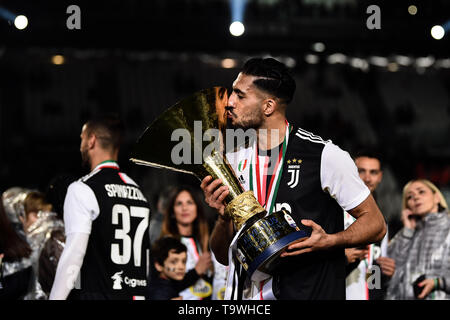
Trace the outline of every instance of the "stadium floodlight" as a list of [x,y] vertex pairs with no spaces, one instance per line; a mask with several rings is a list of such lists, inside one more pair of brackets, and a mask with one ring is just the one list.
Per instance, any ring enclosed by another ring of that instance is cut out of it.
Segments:
[[14,24],[17,29],[21,30],[25,29],[28,25],[28,18],[26,16],[22,15],[18,15],[14,20]]
[[444,28],[440,25],[436,25],[431,28],[431,35],[434,39],[439,40],[443,38],[445,34],[445,32]]
[[53,55],[51,59],[52,63],[56,65],[60,65],[64,64],[65,60],[64,56],[60,55]]
[[230,33],[234,36],[240,36],[245,32],[245,28],[242,22],[238,21],[235,21],[230,25],[229,29]]
[[325,44],[321,42],[317,42],[312,45],[312,49],[316,52],[324,52],[326,47],[325,48]]
[[244,20],[244,14],[245,10],[246,0],[232,0],[230,1],[231,9],[231,23],[229,27],[229,30],[232,35],[236,37],[241,36],[245,31],[245,27],[243,22]]
[[408,13],[411,15],[416,15],[418,11],[418,8],[414,5],[410,5],[408,8]]

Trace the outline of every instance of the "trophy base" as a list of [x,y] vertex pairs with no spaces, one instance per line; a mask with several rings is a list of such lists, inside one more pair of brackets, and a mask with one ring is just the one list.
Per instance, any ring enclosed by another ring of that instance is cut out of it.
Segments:
[[289,214],[283,210],[258,220],[243,230],[237,241],[237,258],[247,272],[248,276],[254,281],[258,281],[268,277],[276,267],[280,261],[277,259],[287,246],[303,238],[309,237],[308,232],[299,228]]
[[250,278],[254,281],[253,276],[256,270],[258,270],[266,274],[271,274],[276,267],[280,261],[277,259],[284,251],[289,245],[301,239],[308,237],[305,231],[297,231],[290,234],[277,241],[276,243],[270,246],[262,253],[257,257],[254,260],[249,266],[248,273]]

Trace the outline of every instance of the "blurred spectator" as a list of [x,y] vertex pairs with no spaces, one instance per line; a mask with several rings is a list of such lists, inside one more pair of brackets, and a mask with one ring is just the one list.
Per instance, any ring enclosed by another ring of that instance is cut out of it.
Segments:
[[168,209],[169,201],[171,197],[171,192],[174,192],[174,187],[169,186],[160,192],[155,198],[153,203],[157,205],[155,213],[151,214],[149,230],[150,242],[152,244],[160,237],[161,233],[162,224],[164,216]]
[[7,215],[4,209],[3,201],[0,201],[0,300],[12,300],[23,299],[31,289],[33,274],[30,257],[31,253],[31,249],[26,240],[17,233]]
[[18,187],[12,187],[3,192],[2,196],[2,200],[6,214],[9,220],[13,226],[16,231],[25,238],[24,229],[23,225],[20,218],[21,217],[23,218],[25,214],[24,205],[24,201],[27,195],[31,190],[26,188]]
[[38,213],[41,211],[47,212],[52,210],[52,205],[45,201],[45,196],[43,193],[36,191],[30,191],[26,196],[23,202],[24,211],[24,215],[19,217],[19,221],[20,220],[26,233],[29,234],[29,230],[32,225],[38,220]]
[[[347,262],[346,295],[347,300],[382,300],[385,294],[386,282],[392,275],[395,269],[395,264],[393,260],[387,257],[388,233],[386,234],[381,242],[358,248],[346,248],[345,251]],[[382,161],[381,156],[375,151],[368,149],[357,152],[354,158],[358,171],[360,177],[369,189],[376,200],[376,190],[383,178]],[[381,287],[370,289],[366,279],[372,274],[371,269],[373,264],[378,264],[381,268],[383,276],[380,283]],[[345,213],[344,222],[347,229],[355,220],[350,214]]]
[[185,300],[198,300],[211,297],[212,291],[212,276],[211,269],[213,265],[208,247],[209,241],[209,235],[208,224],[203,211],[201,203],[197,198],[195,192],[188,187],[179,187],[174,192],[169,202],[169,208],[163,222],[161,236],[172,236],[178,238],[187,248],[187,268],[188,272],[195,272],[200,277],[194,285],[179,293]]
[[396,270],[389,284],[387,295],[387,299],[450,299],[450,220],[447,204],[439,189],[428,180],[422,179],[409,181],[403,189],[402,210],[402,219],[404,226],[391,241],[388,248],[389,256],[395,260]]
[[152,247],[153,263],[154,269],[156,270],[149,282],[146,298],[149,300],[156,300],[183,299],[178,293],[184,288],[182,285],[182,281],[185,277],[186,271],[187,247],[178,240],[172,237],[163,237],[158,239]]
[[33,251],[32,256],[33,267],[37,280],[34,299],[41,298],[47,298],[50,292],[59,259],[64,247],[65,238],[64,233],[64,226],[63,222],[52,209],[52,205],[46,202],[46,197],[44,193],[33,191],[28,193],[24,201],[25,219],[23,219],[24,227],[30,245]]

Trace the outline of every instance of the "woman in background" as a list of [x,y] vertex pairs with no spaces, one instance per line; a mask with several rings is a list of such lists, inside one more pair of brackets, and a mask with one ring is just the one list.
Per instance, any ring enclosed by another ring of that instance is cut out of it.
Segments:
[[403,189],[402,208],[402,219],[404,228],[397,233],[388,246],[388,255],[395,260],[396,268],[394,275],[390,281],[387,293],[387,299],[399,300],[412,299],[450,299],[450,218],[448,214],[448,207],[444,197],[437,187],[428,180],[421,179],[408,182]]
[[210,271],[212,267],[212,262],[211,255],[208,248],[209,236],[208,223],[201,204],[196,195],[189,187],[179,187],[173,192],[170,200],[168,209],[164,217],[161,233],[161,236],[172,236],[178,238],[187,248],[187,258],[186,269],[187,273],[184,281],[189,281],[189,279],[197,279],[194,284],[181,291],[180,294],[184,300],[199,300],[211,297],[212,291],[212,272]]

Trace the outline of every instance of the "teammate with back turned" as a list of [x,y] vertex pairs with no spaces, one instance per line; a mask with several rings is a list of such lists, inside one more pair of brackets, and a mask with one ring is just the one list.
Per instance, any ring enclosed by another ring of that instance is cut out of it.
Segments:
[[[55,281],[49,299],[62,299],[71,298],[85,300],[133,299],[144,298],[147,284],[149,244],[148,231],[150,208],[138,185],[128,176],[120,170],[117,160],[124,126],[116,116],[103,116],[89,121],[82,127],[80,151],[83,163],[88,165],[91,172],[69,186],[64,205],[64,217],[67,241],[58,265]],[[75,280],[79,277],[76,288],[74,290]]]

